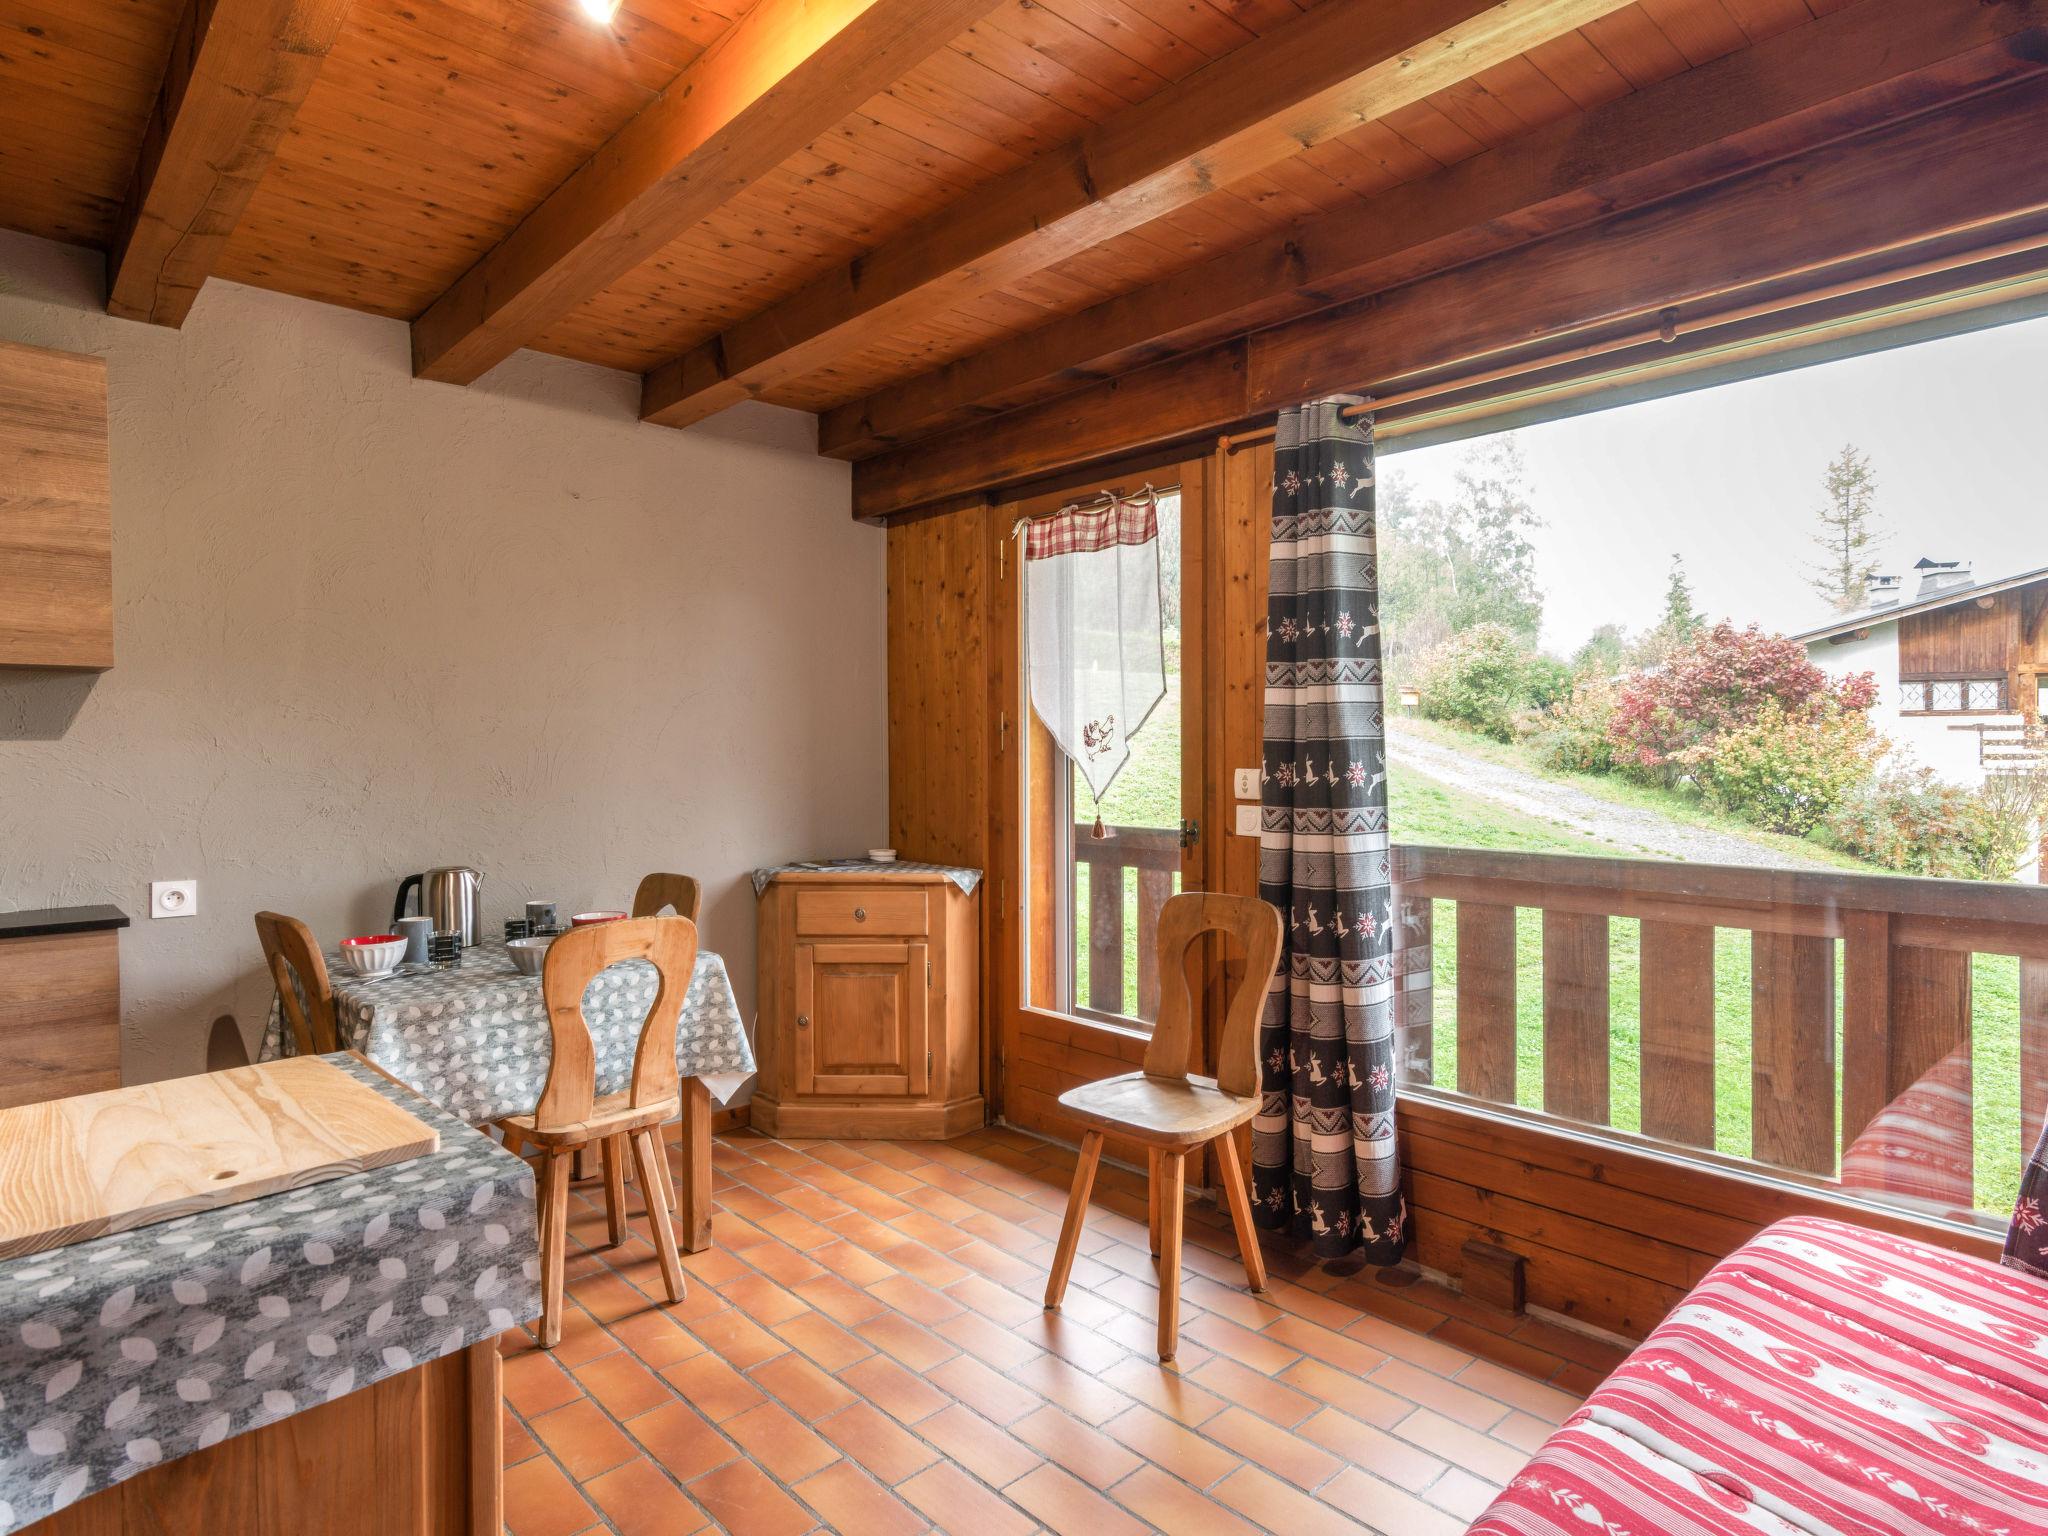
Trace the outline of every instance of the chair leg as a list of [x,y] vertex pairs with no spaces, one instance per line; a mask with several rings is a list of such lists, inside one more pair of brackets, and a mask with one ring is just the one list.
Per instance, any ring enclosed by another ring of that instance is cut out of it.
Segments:
[[1216,1140],[1218,1163],[1250,1287],[1254,1293],[1263,1294],[1266,1289],[1266,1274],[1262,1253],[1253,1220],[1241,1161],[1238,1155],[1234,1133],[1226,1132]]
[[1160,1151],[1156,1148],[1148,1148],[1148,1226],[1150,1255],[1156,1259],[1160,1253]]
[[1045,1295],[1044,1307],[1055,1310],[1061,1303],[1075,1256],[1103,1143],[1102,1132],[1091,1130],[1084,1134],[1068,1202]]
[[553,1349],[561,1338],[565,1283],[566,1233],[572,1158],[567,1150],[545,1149],[539,1168],[539,1226],[540,1230],[542,1310],[540,1341],[543,1348]]
[[656,1164],[664,1202],[671,1213],[672,1219],[677,1213],[677,1190],[667,1152],[667,1145],[658,1128],[652,1132],[658,1154]]
[[625,1241],[627,1233],[626,1182],[626,1165],[630,1155],[626,1135],[615,1135],[605,1139],[602,1145],[604,1182],[609,1242],[615,1248]]
[[1176,1354],[1177,1346],[1185,1164],[1185,1153],[1163,1151],[1159,1156],[1159,1185],[1161,1248],[1159,1267],[1160,1293],[1158,1329],[1158,1353],[1161,1363],[1170,1362]]
[[668,1207],[662,1193],[658,1163],[662,1156],[654,1130],[644,1127],[632,1134],[638,1175],[653,1241],[660,1263],[667,1295],[671,1302],[680,1302],[684,1296],[684,1282]]

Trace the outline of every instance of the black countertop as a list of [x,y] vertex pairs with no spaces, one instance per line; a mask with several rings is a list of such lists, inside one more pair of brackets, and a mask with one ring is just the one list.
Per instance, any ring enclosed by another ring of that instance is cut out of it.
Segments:
[[88,932],[129,927],[130,919],[113,905],[95,905],[8,912],[0,912],[0,940]]

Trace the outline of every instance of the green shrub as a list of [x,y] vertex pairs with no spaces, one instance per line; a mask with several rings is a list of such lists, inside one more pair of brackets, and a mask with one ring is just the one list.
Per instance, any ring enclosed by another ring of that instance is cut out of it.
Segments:
[[1567,695],[1531,717],[1524,735],[1547,767],[1562,772],[1603,774],[1613,771],[1615,750],[1609,731],[1617,693],[1612,684],[1601,678],[1582,676]]
[[1900,873],[1951,878],[2009,878],[2011,870],[1995,871],[1995,835],[1985,797],[1964,787],[1940,780],[1927,768],[1891,762],[1836,807],[1821,827],[1822,840],[1856,857]]
[[1556,686],[1551,668],[1559,665],[1526,652],[1514,634],[1500,624],[1482,623],[1457,633],[1433,648],[1422,660],[1418,676],[1424,717],[1460,725],[1505,742],[1515,739],[1518,717],[1538,702],[1541,693]]
[[1883,745],[1862,713],[1827,704],[1790,713],[1775,699],[1765,699],[1748,723],[1726,730],[1678,755],[1704,793],[1718,805],[1771,830],[1800,836],[1813,829],[1868,777]]
[[1754,724],[1766,704],[1774,704],[1783,716],[1820,720],[1833,713],[1866,713],[1876,698],[1876,686],[1869,672],[1833,679],[1810,661],[1801,643],[1752,625],[1740,631],[1724,620],[1674,649],[1657,667],[1636,672],[1622,682],[1610,729],[1617,764],[1632,775],[1654,783],[1676,783],[1691,762],[1723,735]]

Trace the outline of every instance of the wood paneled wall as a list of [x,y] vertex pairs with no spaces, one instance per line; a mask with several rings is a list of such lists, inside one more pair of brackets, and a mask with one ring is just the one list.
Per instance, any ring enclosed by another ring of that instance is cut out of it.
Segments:
[[1901,676],[1909,678],[2008,677],[2012,672],[2020,650],[2022,592],[2013,591],[1927,613],[1906,615],[1899,622],[1899,663]]

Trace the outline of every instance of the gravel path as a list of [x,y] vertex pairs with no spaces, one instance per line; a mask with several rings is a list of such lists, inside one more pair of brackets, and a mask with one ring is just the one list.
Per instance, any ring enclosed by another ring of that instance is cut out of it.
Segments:
[[1647,808],[1620,804],[1516,766],[1461,752],[1422,735],[1396,716],[1387,719],[1387,747],[1392,767],[1409,767],[1443,783],[1630,853],[1694,862],[1723,863],[1791,869],[1833,870],[1833,865],[1737,834],[1692,825]]

